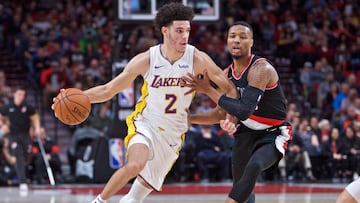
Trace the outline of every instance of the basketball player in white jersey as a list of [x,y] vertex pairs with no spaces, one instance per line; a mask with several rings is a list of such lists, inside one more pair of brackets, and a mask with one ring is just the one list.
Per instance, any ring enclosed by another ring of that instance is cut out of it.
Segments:
[[348,185],[345,188],[341,193],[337,199],[336,203],[360,203],[360,178],[358,178]]
[[129,192],[121,198],[120,203],[141,203],[153,190],[160,191],[166,175],[178,157],[184,137],[184,133],[188,130],[187,116],[187,110],[191,102],[193,95],[184,95],[191,88],[185,87],[185,81],[181,78],[188,73],[196,75],[201,74],[207,69],[210,79],[223,91],[230,97],[236,97],[236,89],[223,72],[211,59],[208,55],[188,44],[190,29],[190,23],[194,16],[193,10],[179,3],[169,3],[159,9],[154,22],[155,27],[160,30],[163,36],[163,44],[152,47],[147,51],[139,54],[129,61],[123,72],[108,83],[88,89],[84,92],[90,99],[92,103],[105,102],[132,84],[135,78],[140,74],[144,79],[144,84],[142,88],[142,97],[137,103],[135,110],[127,119],[128,131],[125,141],[127,148],[127,163],[113,174],[102,191],[91,203],[99,203],[105,202],[127,184],[129,180],[136,177]]

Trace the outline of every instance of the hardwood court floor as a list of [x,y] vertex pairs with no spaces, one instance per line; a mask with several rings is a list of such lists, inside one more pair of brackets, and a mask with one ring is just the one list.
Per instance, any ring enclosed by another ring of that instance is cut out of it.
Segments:
[[[338,195],[345,185],[341,184],[301,184],[297,185],[281,184],[262,184],[256,186],[255,190],[256,194],[256,203],[334,203]],[[103,185],[63,185],[55,188],[35,186],[26,193],[21,193],[17,187],[4,187],[0,188],[1,199],[0,200],[1,203],[88,203],[100,192]],[[215,184],[209,184],[205,185],[197,184],[174,184],[170,185],[165,185],[162,192],[159,193],[155,192],[145,199],[144,203],[219,203],[224,202],[227,192],[231,187],[231,185]],[[127,187],[109,200],[108,203],[118,203],[122,195],[127,191]]]

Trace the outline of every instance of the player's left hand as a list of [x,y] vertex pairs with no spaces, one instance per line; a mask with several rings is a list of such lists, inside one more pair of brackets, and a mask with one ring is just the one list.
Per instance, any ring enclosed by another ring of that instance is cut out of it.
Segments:
[[185,95],[189,94],[195,91],[199,93],[203,93],[205,94],[211,88],[212,88],[208,74],[206,70],[205,69],[203,74],[199,74],[196,76],[195,76],[191,74],[187,74],[187,75],[182,77],[182,79],[186,82],[185,85],[185,86],[190,88],[190,90],[185,93]]
[[232,122],[227,119],[223,120],[220,120],[220,127],[230,135],[232,135],[236,132],[237,128],[236,124]]

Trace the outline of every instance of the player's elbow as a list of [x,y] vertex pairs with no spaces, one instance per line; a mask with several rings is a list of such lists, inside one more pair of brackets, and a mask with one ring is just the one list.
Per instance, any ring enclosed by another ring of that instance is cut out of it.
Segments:
[[235,112],[234,111],[234,116],[236,116],[239,120],[243,121],[247,119],[252,115],[253,111],[251,109],[243,108],[239,108],[239,110]]
[[229,113],[235,116],[240,120],[245,120],[251,116],[255,110],[257,103],[258,102],[247,101],[244,99],[242,100],[241,98],[240,100],[222,96],[219,100],[219,106],[221,107]]

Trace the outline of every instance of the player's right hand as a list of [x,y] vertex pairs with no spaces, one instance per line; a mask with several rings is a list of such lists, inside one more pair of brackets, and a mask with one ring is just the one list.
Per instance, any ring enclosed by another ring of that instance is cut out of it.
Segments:
[[[55,117],[57,117],[57,116],[54,110],[54,103],[56,99],[56,97],[54,97],[52,101],[53,101],[52,106],[51,104],[51,108],[54,112]],[[59,93],[63,91],[65,91],[65,89],[64,88],[60,89],[60,92]]]

